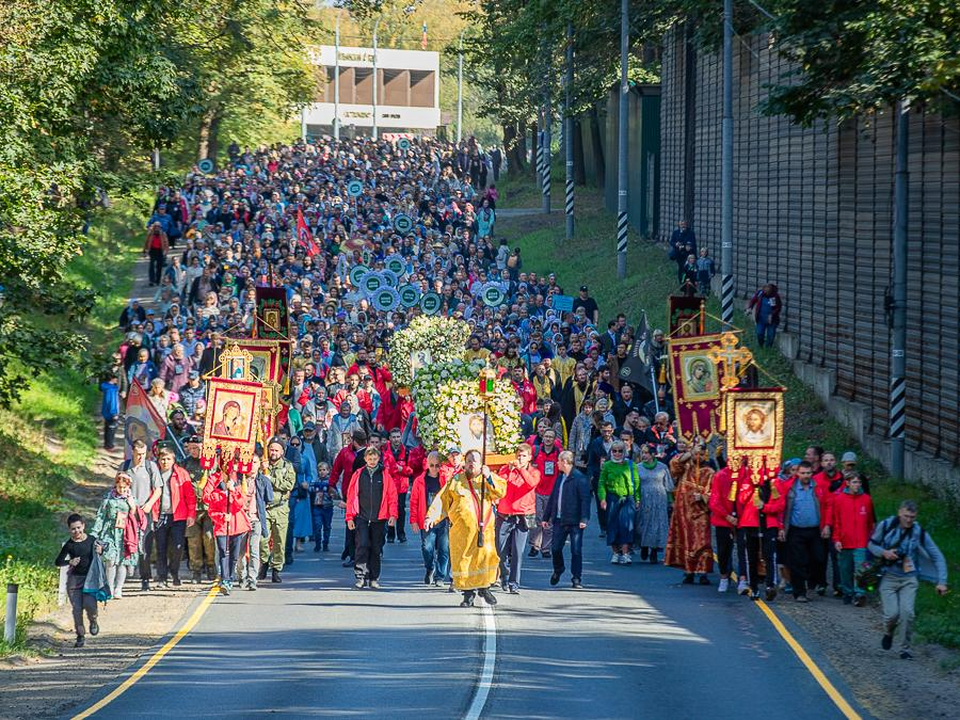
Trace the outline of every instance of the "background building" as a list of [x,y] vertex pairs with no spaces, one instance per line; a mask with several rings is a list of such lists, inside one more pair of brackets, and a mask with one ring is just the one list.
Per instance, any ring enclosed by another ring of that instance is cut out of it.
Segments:
[[[441,122],[439,103],[439,53],[430,51],[379,49],[377,53],[377,133],[405,132],[432,136]],[[373,125],[373,48],[340,46],[339,51],[339,113],[341,132],[344,137],[370,133]],[[305,117],[308,135],[332,134],[335,109],[335,91],[334,84],[337,49],[333,46],[321,46],[312,59],[321,69],[317,102],[306,108]]]

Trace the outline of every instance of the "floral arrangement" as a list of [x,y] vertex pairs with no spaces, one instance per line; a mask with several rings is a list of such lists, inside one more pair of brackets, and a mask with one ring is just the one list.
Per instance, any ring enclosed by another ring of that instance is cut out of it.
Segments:
[[[442,453],[461,444],[457,429],[464,415],[483,412],[483,401],[479,392],[479,377],[484,364],[482,360],[466,363],[458,359],[451,362],[429,365],[418,371],[411,390],[418,420],[418,432],[426,448],[438,448]],[[520,441],[520,398],[509,380],[494,380],[492,393],[488,395],[487,411],[493,430],[493,437],[488,438],[488,452],[504,454],[514,452]]]
[[403,388],[413,388],[414,358],[419,355],[421,365],[417,372],[418,377],[423,367],[435,364],[441,364],[462,358],[470,331],[469,325],[462,320],[437,316],[418,316],[412,320],[408,327],[396,334],[391,340],[388,357],[394,385]]

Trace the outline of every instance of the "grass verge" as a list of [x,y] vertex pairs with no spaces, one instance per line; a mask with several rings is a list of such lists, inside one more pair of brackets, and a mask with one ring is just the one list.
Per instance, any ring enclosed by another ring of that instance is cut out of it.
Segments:
[[[644,240],[631,230],[625,281],[619,282],[616,275],[616,218],[604,209],[602,195],[597,189],[577,187],[575,239],[566,243],[562,209],[548,216],[501,216],[497,223],[497,236],[508,238],[510,245],[522,247],[525,271],[554,272],[568,294],[583,283],[588,285],[601,310],[601,324],[622,310],[633,323],[645,308],[651,327],[667,328],[667,297],[676,287],[676,269],[662,248]],[[867,455],[847,430],[829,415],[817,396],[793,374],[791,363],[775,350],[757,347],[751,321],[741,314],[737,324],[745,330],[741,340],[754,354],[758,363],[786,389],[785,457],[802,457],[807,446],[815,443],[835,452],[854,450],[861,460],[861,468],[871,480],[872,497],[880,518],[892,515],[903,498],[912,498],[919,502],[919,519],[946,555],[952,578],[960,572],[960,511],[921,486],[891,479],[879,462]],[[960,648],[960,593],[954,592],[941,599],[930,584],[923,583],[918,597],[916,631],[925,641]],[[528,179],[527,190],[508,184],[501,207],[538,207],[540,194]],[[719,317],[719,302],[715,296],[709,300],[707,312]]]
[[[17,638],[12,647],[0,642],[0,655],[22,650],[29,621],[52,608],[56,600],[58,573],[52,562],[66,536],[62,517],[76,509],[68,495],[73,483],[88,476],[99,442],[99,429],[95,419],[100,389],[77,368],[66,362],[59,372],[38,376],[14,408],[0,412],[0,583],[18,583],[19,594]],[[145,197],[119,200],[91,229],[89,242],[68,269],[69,279],[100,292],[95,308],[79,329],[88,336],[91,349],[98,350],[107,344],[133,283],[132,269],[142,237]]]

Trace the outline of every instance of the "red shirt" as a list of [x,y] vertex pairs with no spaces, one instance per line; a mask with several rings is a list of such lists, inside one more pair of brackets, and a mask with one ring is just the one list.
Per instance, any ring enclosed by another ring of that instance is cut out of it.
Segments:
[[736,515],[736,499],[731,500],[730,495],[734,480],[731,470],[726,467],[716,472],[713,477],[709,502],[709,507],[711,514],[711,526],[730,528],[735,527],[726,520],[727,515]]
[[498,502],[497,512],[502,515],[531,515],[535,513],[536,507],[535,492],[542,480],[541,471],[536,467],[532,465],[525,469],[514,467],[500,473],[506,482],[506,492],[504,497]]
[[559,470],[557,466],[557,462],[561,449],[558,443],[554,440],[554,445],[552,449],[545,446],[541,446],[534,460],[542,478],[536,489],[536,494],[540,495],[549,496],[552,492],[556,480],[559,475]]

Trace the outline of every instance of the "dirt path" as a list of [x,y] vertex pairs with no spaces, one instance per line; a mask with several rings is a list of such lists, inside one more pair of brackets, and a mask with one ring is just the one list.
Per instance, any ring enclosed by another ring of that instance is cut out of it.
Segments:
[[[196,585],[186,584],[176,590],[141,592],[137,580],[127,579],[123,600],[112,600],[100,609],[100,634],[95,638],[88,635],[86,648],[72,648],[75,639],[69,602],[37,622],[28,630],[30,647],[39,652],[40,656],[13,656],[0,662],[0,716],[20,718],[61,717],[68,709],[77,709],[99,688],[112,681],[141,656],[150,651],[179,621],[191,605],[209,589],[209,584]],[[75,478],[74,484],[65,494],[68,505],[80,508],[89,516],[95,512],[105,492],[110,488],[115,471],[123,461],[123,450],[108,451],[100,449],[90,470]],[[153,297],[146,280],[146,262],[140,259],[135,267],[136,279],[132,294],[150,308]],[[48,438],[47,449],[54,455],[60,446],[56,438]]]

